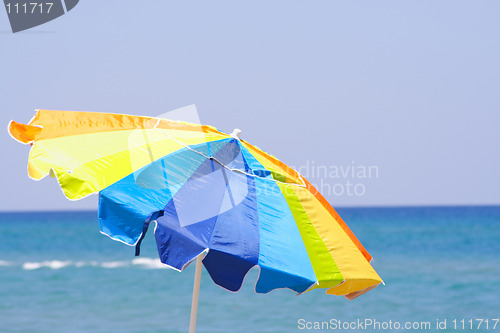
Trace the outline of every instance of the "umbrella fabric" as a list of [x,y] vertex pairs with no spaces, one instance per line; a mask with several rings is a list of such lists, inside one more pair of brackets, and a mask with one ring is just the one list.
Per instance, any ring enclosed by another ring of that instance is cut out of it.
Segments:
[[382,281],[370,264],[372,258],[332,207],[316,189],[297,172],[275,158],[245,141],[222,132],[213,127],[150,117],[102,113],[39,110],[28,125],[11,122],[8,129],[14,138],[31,146],[27,171],[32,179],[40,179],[49,174],[56,177],[66,197],[75,200],[95,193],[99,195],[99,219],[101,232],[116,240],[138,248],[151,222],[155,222],[155,236],[161,261],[180,272],[197,256],[204,253],[203,264],[216,284],[231,291],[239,290],[248,271],[255,266],[259,267],[260,274],[256,284],[256,292],[265,293],[277,288],[289,288],[299,293],[318,288],[327,288],[327,294],[342,295],[353,298],[376,287]]

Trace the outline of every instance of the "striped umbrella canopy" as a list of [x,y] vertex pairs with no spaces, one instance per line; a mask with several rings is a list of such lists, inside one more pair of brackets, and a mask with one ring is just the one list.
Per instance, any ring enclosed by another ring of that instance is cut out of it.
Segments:
[[157,223],[154,232],[161,261],[172,268],[181,271],[191,262],[198,257],[216,284],[231,291],[239,290],[248,271],[256,265],[261,270],[255,288],[260,294],[279,288],[288,288],[300,293],[319,288],[327,288],[326,293],[354,298],[376,287],[382,281],[370,264],[372,258],[334,209],[316,189],[296,171],[255,146],[239,138],[238,131],[230,135],[213,127],[159,118],[105,113],[39,110],[27,125],[11,121],[8,131],[16,140],[31,145],[28,162],[28,176],[37,180],[49,175],[55,176],[66,197],[75,200],[97,193],[99,197],[98,214],[101,232],[116,240],[135,247],[138,255],[140,244],[151,222]]

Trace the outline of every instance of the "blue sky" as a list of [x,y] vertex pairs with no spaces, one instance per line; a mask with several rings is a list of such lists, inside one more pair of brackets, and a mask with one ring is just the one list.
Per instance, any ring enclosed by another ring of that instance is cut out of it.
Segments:
[[[26,123],[37,108],[112,112],[154,116],[189,104],[197,104],[200,120],[230,133],[236,126],[242,129],[244,138],[297,168],[309,167],[309,179],[324,191],[328,201],[337,206],[500,204],[500,153],[500,38],[499,1],[271,1],[238,2],[234,1],[104,1],[86,0],[80,2],[72,11],[53,21],[24,32],[12,34],[5,11],[0,13],[1,74],[0,79],[0,122],[5,128],[11,119]],[[0,134],[0,150],[3,154],[0,202],[0,210],[71,209],[96,209],[96,195],[77,202],[66,201],[53,178],[36,182],[27,178],[26,165],[29,148],[16,142],[3,130]],[[371,167],[378,171],[370,177],[333,176],[330,171]],[[313,167],[330,172],[327,177],[311,177]],[[347,182],[357,186],[358,194],[347,195]]]

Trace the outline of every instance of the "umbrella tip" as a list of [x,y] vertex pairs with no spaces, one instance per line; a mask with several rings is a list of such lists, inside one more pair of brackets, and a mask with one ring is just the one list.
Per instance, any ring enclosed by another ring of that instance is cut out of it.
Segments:
[[232,137],[236,139],[240,139],[242,131],[239,129],[237,128],[236,127],[230,135]]

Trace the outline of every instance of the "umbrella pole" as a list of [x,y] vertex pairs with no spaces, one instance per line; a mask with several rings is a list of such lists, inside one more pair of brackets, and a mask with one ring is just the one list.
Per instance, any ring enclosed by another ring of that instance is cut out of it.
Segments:
[[201,281],[202,261],[202,253],[196,258],[196,266],[195,277],[194,281],[193,294],[190,320],[189,333],[195,333],[198,305],[200,286]]

